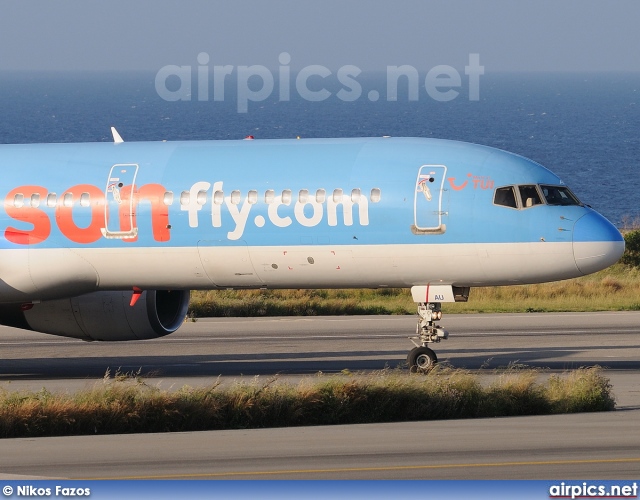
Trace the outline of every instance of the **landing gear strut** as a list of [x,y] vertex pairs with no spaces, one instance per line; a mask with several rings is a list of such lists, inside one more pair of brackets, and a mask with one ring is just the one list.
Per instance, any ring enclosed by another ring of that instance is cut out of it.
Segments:
[[419,317],[415,337],[408,337],[415,346],[408,354],[407,361],[410,371],[415,372],[421,372],[425,373],[433,369],[437,362],[437,357],[434,351],[427,346],[427,344],[436,343],[448,338],[448,332],[434,323],[442,318],[441,303],[435,302],[420,302],[418,305],[418,315]]

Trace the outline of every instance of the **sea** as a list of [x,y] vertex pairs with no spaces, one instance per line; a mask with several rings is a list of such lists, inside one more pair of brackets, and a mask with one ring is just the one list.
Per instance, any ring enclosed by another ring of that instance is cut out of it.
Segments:
[[[487,70],[479,79],[476,100],[464,75],[448,101],[441,98],[442,93],[429,93],[421,76],[418,92],[410,95],[408,81],[399,80],[397,100],[389,100],[386,74],[362,72],[357,79],[361,96],[335,78],[311,78],[307,83],[311,91],[326,90],[323,100],[311,101],[306,93],[297,91],[294,77],[284,86],[276,79],[272,93],[260,92],[262,81],[248,81],[246,89],[232,79],[225,83],[224,94],[215,95],[210,82],[203,88],[195,73],[190,82],[168,78],[158,84],[156,72],[106,73],[0,73],[0,144],[111,141],[110,126],[115,126],[125,141],[240,139],[252,134],[256,139],[291,138],[398,136],[443,138],[477,143],[504,149],[535,160],[559,175],[578,197],[621,228],[640,225],[640,73],[492,73]],[[169,101],[161,88],[181,99]],[[339,90],[349,90],[349,100],[341,99]],[[240,112],[240,99],[247,103],[246,112]],[[245,100],[251,91],[254,100]]]

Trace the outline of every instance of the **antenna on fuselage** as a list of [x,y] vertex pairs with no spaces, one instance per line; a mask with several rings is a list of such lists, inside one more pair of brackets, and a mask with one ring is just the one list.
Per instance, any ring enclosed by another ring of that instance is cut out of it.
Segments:
[[115,127],[112,126],[111,129],[112,134],[114,142],[114,143],[118,144],[119,143],[123,143],[124,141],[120,135],[117,131]]

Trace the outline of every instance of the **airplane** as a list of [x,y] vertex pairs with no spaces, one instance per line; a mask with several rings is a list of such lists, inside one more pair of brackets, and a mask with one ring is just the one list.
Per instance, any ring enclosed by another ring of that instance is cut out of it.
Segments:
[[410,138],[268,139],[257,140],[125,142],[113,127],[113,143],[0,145],[4,210],[0,215],[0,324],[89,341],[119,341],[157,338],[175,332],[186,319],[190,290],[227,289],[410,288],[418,309],[418,322],[407,361],[413,371],[429,371],[438,361],[432,345],[449,337],[447,331],[436,323],[442,318],[442,303],[468,300],[471,287],[538,283],[568,279],[595,272],[614,264],[624,253],[624,239],[615,226],[576,197],[558,176],[531,159],[486,146],[440,139]]

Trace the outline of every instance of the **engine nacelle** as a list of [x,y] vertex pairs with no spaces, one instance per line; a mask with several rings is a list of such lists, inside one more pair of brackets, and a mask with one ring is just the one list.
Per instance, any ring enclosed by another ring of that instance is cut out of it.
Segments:
[[144,291],[135,305],[130,307],[132,292],[96,292],[70,298],[36,303],[30,309],[22,311],[18,306],[2,306],[0,314],[0,323],[7,325],[39,332],[85,340],[112,341],[139,340],[157,338],[172,333],[178,329],[183,322],[187,312],[190,294],[187,290],[162,291],[150,290]]

